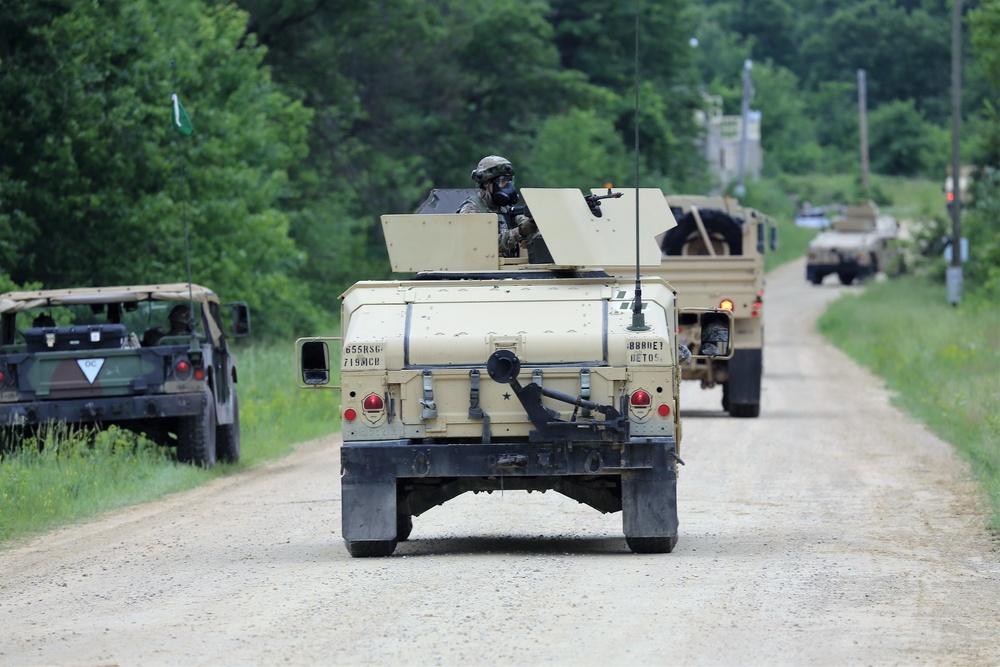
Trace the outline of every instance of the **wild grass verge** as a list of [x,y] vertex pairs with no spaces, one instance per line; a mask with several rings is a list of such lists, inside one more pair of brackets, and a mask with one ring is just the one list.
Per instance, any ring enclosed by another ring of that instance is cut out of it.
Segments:
[[291,343],[251,346],[236,350],[241,419],[242,461],[206,470],[175,462],[173,450],[160,447],[133,433],[115,428],[97,432],[57,425],[40,429],[36,437],[0,454],[0,544],[109,510],[151,500],[167,494],[192,488],[209,480],[271,460],[289,452],[293,443],[326,435],[339,429],[339,393],[335,391],[303,390],[296,385],[294,349]]
[[922,421],[938,436],[954,445],[959,454],[967,460],[985,492],[992,514],[989,527],[1000,533],[1000,320],[994,305],[948,305],[944,286],[918,277],[907,277],[887,282],[870,284],[862,293],[846,295],[834,303],[819,320],[818,327],[823,334],[857,361],[885,379],[897,405]]

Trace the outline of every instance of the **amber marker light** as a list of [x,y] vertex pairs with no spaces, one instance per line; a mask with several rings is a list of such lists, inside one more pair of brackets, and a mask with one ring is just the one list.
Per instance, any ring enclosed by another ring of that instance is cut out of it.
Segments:
[[729,299],[723,299],[720,303],[719,307],[723,310],[726,310],[730,311],[734,310],[734,302]]

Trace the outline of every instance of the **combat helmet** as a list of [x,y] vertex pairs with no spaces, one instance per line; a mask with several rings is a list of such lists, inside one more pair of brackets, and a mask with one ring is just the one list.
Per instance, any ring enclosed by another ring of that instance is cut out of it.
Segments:
[[471,179],[482,185],[499,176],[514,176],[514,170],[510,161],[503,157],[495,155],[490,155],[482,159],[471,173]]

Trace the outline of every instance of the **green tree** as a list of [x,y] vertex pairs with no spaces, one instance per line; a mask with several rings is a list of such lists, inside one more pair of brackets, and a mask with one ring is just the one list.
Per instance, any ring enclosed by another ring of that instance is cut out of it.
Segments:
[[572,187],[588,190],[592,187],[599,187],[609,182],[619,187],[634,182],[634,163],[631,155],[627,154],[610,116],[593,110],[574,109],[562,115],[547,118],[539,129],[529,163],[528,178],[524,181],[536,187]]
[[844,2],[831,14],[815,15],[809,23],[809,33],[803,35],[796,70],[809,90],[816,90],[823,81],[851,82],[856,80],[858,69],[866,69],[869,105],[873,108],[889,101],[909,99],[935,123],[944,123],[949,116],[948,95],[950,80],[950,32],[942,21],[945,11],[933,16],[925,7],[908,8],[880,0],[861,0],[857,2]]
[[[693,17],[685,11],[687,3],[677,0],[640,4],[638,17],[639,41],[638,66],[640,81],[640,152],[644,170],[680,183],[696,181],[704,176],[704,167],[697,149],[699,132],[694,120],[702,101],[694,87],[692,51],[690,40],[694,33]],[[614,121],[624,147],[634,146],[635,126],[636,30],[637,22],[634,5],[606,0],[553,0],[548,18],[554,28],[554,39],[563,66],[584,73],[588,80],[617,96]]]
[[[13,3],[0,18],[0,34],[17,36],[0,47],[5,73],[0,82],[0,109],[14,110],[0,127],[0,193],[0,220],[18,220],[24,230],[8,272],[18,283],[36,279],[47,287],[186,280],[185,218],[189,229],[193,280],[209,285],[228,299],[246,299],[254,309],[258,331],[287,335],[312,317],[296,295],[300,288],[289,277],[302,258],[288,235],[288,220],[280,205],[295,192],[287,177],[288,166],[305,156],[309,112],[276,89],[262,63],[264,51],[245,35],[246,15],[230,6],[210,10],[198,0],[164,4],[146,0],[97,2]],[[178,92],[195,124],[194,136],[184,138],[170,131],[170,93]],[[171,83],[171,61],[176,61],[176,83]]]
[[943,168],[947,154],[944,130],[936,127],[926,121],[922,113],[916,109],[914,103],[908,100],[891,102],[878,107],[869,114],[869,147],[871,168],[875,172],[888,175],[911,176],[940,173]]
[[333,305],[342,289],[359,278],[384,277],[389,273],[379,219],[380,214],[410,212],[433,187],[471,187],[469,172],[484,154],[499,153],[511,159],[523,174],[533,147],[535,131],[546,116],[597,103],[604,94],[579,73],[564,70],[552,42],[553,28],[544,16],[549,6],[536,0],[506,4],[499,13],[495,3],[484,0],[387,0],[383,2],[279,2],[275,0],[244,0],[243,5],[252,13],[251,29],[269,48],[267,60],[289,91],[301,91],[305,104],[316,113],[309,135],[310,154],[291,174],[301,188],[297,214],[292,218],[292,236],[309,254],[298,274],[310,283],[322,302]]
[[816,140],[814,123],[807,113],[804,98],[798,92],[798,80],[794,73],[787,69],[767,63],[753,65],[752,75],[755,92],[753,108],[761,110],[761,144],[772,170],[778,168],[789,173],[807,173],[817,170],[821,165],[822,152]]

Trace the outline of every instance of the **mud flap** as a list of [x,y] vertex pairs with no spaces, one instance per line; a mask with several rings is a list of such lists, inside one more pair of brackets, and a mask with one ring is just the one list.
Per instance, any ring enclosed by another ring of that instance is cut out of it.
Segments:
[[762,368],[762,349],[739,349],[734,351],[734,357],[727,362],[728,376],[728,400],[730,405],[759,405],[760,401]]
[[676,453],[676,446],[671,439],[651,448],[652,469],[630,471],[622,473],[622,492],[623,532],[627,538],[675,538],[678,534],[678,523],[676,485],[677,479],[675,461],[671,452]]
[[364,541],[386,541],[395,540],[397,536],[397,514],[396,481],[394,477],[383,482],[350,483],[344,482],[342,486],[342,528],[343,538],[349,542]]

